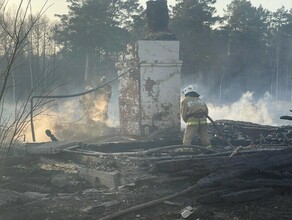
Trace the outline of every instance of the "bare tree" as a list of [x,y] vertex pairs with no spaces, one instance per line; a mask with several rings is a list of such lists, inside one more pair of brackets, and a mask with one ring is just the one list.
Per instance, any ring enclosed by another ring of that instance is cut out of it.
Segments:
[[[14,81],[13,76],[13,69],[18,68],[17,64],[19,57],[27,52],[25,49],[28,41],[29,35],[33,28],[40,19],[46,10],[47,1],[35,17],[31,15],[31,0],[21,0],[14,14],[7,13],[7,2],[9,1],[3,0],[0,3],[0,31],[1,37],[6,40],[1,43],[0,54],[1,58],[0,79],[0,148],[5,147],[7,150],[3,160],[2,169],[3,170],[5,163],[5,161],[11,148],[21,137],[29,122],[30,112],[40,108],[43,103],[43,99],[38,101],[30,111],[29,104],[31,98],[36,87],[32,88],[28,91],[27,91],[24,99],[18,99],[11,105],[7,105],[8,101],[6,96],[10,86],[9,82]],[[46,91],[43,87],[41,93],[44,94],[51,91]]]

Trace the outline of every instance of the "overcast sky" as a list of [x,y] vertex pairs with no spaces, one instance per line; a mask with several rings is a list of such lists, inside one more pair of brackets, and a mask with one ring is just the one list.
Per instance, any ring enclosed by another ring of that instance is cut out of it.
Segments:
[[[32,0],[32,5],[34,13],[35,12],[37,12],[43,4],[47,1],[48,1],[47,5],[49,6],[49,5],[53,4],[47,11],[47,15],[52,18],[54,14],[63,14],[67,12],[67,5],[66,0]],[[271,11],[275,11],[283,6],[284,6],[288,9],[292,8],[292,0],[250,0],[253,5],[255,6],[259,6],[260,4],[265,8]],[[225,8],[227,4],[228,4],[233,0],[217,0],[216,6],[218,14],[222,14],[223,8]],[[16,5],[21,1],[19,0],[8,0],[8,2],[11,6],[12,4]],[[175,2],[175,0],[168,0],[168,5],[173,5]],[[145,5],[145,4],[147,0],[140,0],[141,3]]]

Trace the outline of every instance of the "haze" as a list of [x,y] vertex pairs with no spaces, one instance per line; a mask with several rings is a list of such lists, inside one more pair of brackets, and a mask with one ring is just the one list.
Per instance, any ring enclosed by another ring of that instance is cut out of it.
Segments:
[[[67,12],[67,4],[66,0],[36,0],[32,0],[32,3],[33,11],[36,12],[41,9],[45,2],[47,1],[47,6],[50,6],[47,11],[46,13],[50,18],[54,18],[54,14],[63,14]],[[271,11],[275,11],[283,6],[288,9],[292,8],[292,1],[282,0],[253,0],[249,1],[255,6],[257,6],[261,5],[265,8]],[[217,0],[216,6],[218,14],[222,14],[224,8],[233,0]],[[20,1],[21,0],[9,0],[8,4],[11,6],[12,5],[18,5]],[[170,5],[174,5],[176,1],[177,0],[168,0],[168,4]],[[147,0],[140,0],[140,2],[144,5],[146,4]]]

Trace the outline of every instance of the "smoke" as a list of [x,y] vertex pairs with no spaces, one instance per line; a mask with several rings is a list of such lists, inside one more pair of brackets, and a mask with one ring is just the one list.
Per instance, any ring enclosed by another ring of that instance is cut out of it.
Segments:
[[[255,88],[254,92],[248,91],[241,93],[242,88],[240,86],[241,82],[234,78],[234,79],[227,82],[222,87],[220,86],[215,88],[210,81],[207,85],[203,75],[186,75],[182,81],[182,89],[189,85],[193,85],[194,89],[202,96],[199,97],[207,103],[210,117],[216,120],[229,120],[244,121],[267,125],[278,126],[291,125],[291,121],[285,120],[281,120],[280,117],[284,115],[288,115],[292,116],[292,113],[288,110],[292,108],[291,99],[284,99],[283,95],[281,102],[278,95],[278,102],[275,92],[264,92],[268,90],[260,81],[256,81],[250,86]],[[285,94],[286,86],[282,83],[277,94]]]
[[[59,141],[66,140],[82,140],[104,135],[115,133],[115,130],[113,121],[117,120],[113,118],[107,118],[109,119],[102,118],[102,112],[106,111],[108,107],[107,106],[108,104],[103,100],[91,100],[92,105],[87,109],[83,108],[85,107],[81,102],[80,104],[80,99],[76,99],[72,100],[59,102],[56,101],[54,106],[34,118],[34,124],[36,140],[38,142],[46,142],[51,141],[49,137],[44,133],[48,128],[54,135]],[[26,141],[32,141],[32,137],[30,127],[25,132],[26,137]]]
[[254,99],[254,93],[249,91],[248,91],[242,95],[239,100],[231,104],[227,105],[222,105],[218,106],[211,103],[207,103],[209,110],[209,115],[215,120],[220,120],[225,119],[229,120],[244,121],[256,123],[266,125],[280,126],[281,125],[291,125],[291,122],[279,119],[283,115],[288,114],[291,103],[287,102],[279,101],[274,101],[272,96],[267,92],[263,95],[263,97],[257,100]]
[[[95,101],[90,114],[85,113],[84,109],[80,102],[79,98],[73,98],[68,101],[55,101],[55,104],[48,110],[34,118],[34,123],[36,138],[38,142],[45,142],[50,141],[50,138],[45,135],[45,130],[49,129],[60,140],[81,140],[98,136],[116,133],[116,129],[119,125],[118,94],[117,90],[113,89],[112,97],[108,105],[102,101]],[[249,91],[244,93],[239,99],[232,103],[218,104],[210,100],[206,92],[200,84],[197,84],[196,87],[202,98],[208,105],[210,117],[216,120],[227,120],[244,121],[267,125],[279,126],[284,125],[291,125],[291,121],[285,120],[281,120],[280,117],[284,115],[292,115],[289,111],[292,107],[292,102],[275,101],[273,96],[266,92],[260,99],[255,99],[254,93]],[[102,119],[97,113],[103,110],[100,110],[108,108],[108,119],[106,120]],[[25,132],[26,137],[26,141],[32,141],[30,125]],[[13,112],[6,109],[4,112]],[[85,119],[90,118],[90,123]],[[182,123],[182,127],[184,127],[184,123]]]
[[[68,99],[57,99],[50,103],[50,107],[43,105],[43,109],[37,112],[34,112],[34,117],[33,121],[36,140],[38,142],[47,142],[52,140],[45,133],[46,130],[50,130],[53,135],[60,141],[65,140],[79,141],[80,140],[88,139],[104,135],[115,134],[118,126],[119,126],[118,101],[118,93],[115,85],[112,86],[112,96],[110,100],[102,97],[101,92],[94,95],[92,92],[85,95]],[[23,133],[26,142],[32,142],[32,136],[31,127],[30,124]],[[81,92],[70,90],[68,93],[73,94]],[[88,103],[84,104],[81,100],[88,99]],[[107,112],[108,117],[103,117],[105,112]],[[38,113],[45,109],[41,114]]]

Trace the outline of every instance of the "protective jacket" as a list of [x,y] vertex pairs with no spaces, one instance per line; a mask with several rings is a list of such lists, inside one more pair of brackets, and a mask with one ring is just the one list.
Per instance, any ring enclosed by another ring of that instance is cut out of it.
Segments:
[[207,124],[207,120],[206,119],[205,114],[208,115],[208,110],[207,106],[202,100],[197,97],[186,96],[182,101],[181,104],[181,115],[184,122],[189,126],[193,126]]

